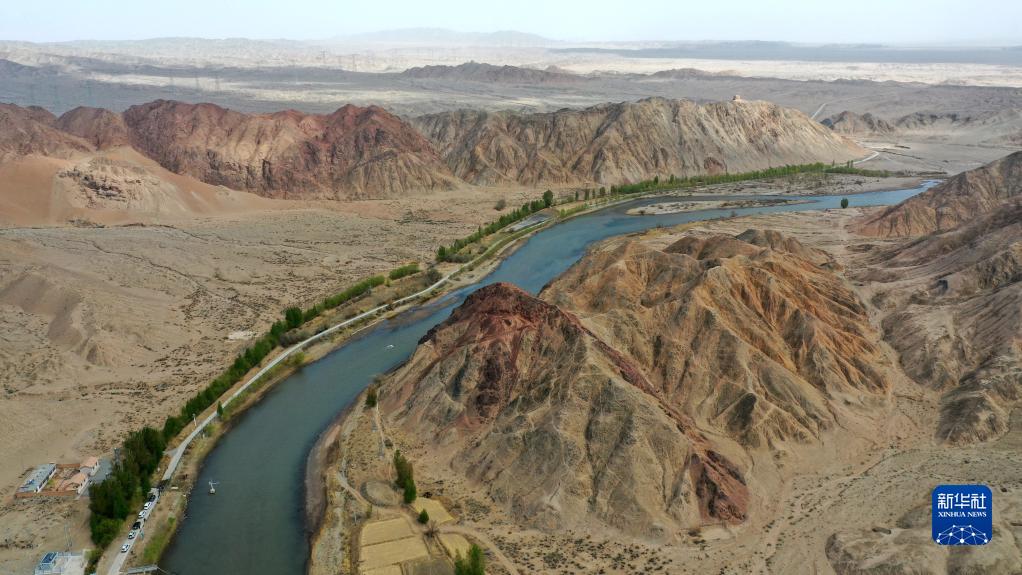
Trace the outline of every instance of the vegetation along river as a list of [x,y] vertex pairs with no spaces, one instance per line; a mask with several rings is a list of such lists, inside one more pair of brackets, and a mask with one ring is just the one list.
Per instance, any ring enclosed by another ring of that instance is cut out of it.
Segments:
[[[371,383],[374,376],[394,368],[410,356],[420,338],[474,290],[491,283],[506,280],[534,294],[579,259],[590,244],[609,237],[661,226],[724,217],[731,213],[730,209],[643,216],[626,215],[628,209],[663,201],[660,197],[628,202],[565,221],[536,233],[487,276],[474,283],[370,328],[320,360],[309,365],[272,388],[260,402],[238,417],[232,430],[223,437],[204,462],[178,532],[161,562],[161,567],[179,575],[305,575],[309,546],[304,520],[304,474],[307,455],[321,431]],[[841,196],[785,197],[806,203],[736,209],[739,215],[838,208]],[[894,204],[927,189],[936,182],[928,182],[917,188],[850,195],[853,206]],[[216,496],[207,496],[201,487],[211,480],[219,482]],[[713,200],[749,198],[714,196]]]

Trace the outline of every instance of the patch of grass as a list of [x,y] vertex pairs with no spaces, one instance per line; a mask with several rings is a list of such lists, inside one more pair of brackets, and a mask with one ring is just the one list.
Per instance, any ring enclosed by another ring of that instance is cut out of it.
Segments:
[[170,540],[176,521],[175,515],[170,515],[165,523],[161,525],[157,532],[151,535],[143,551],[142,560],[143,564],[153,564],[157,563]]

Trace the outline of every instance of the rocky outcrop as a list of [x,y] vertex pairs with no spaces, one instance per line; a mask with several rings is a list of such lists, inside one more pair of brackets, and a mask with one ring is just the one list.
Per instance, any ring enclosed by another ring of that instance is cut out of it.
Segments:
[[980,168],[961,173],[923,193],[868,217],[858,224],[858,231],[865,234],[884,237],[921,235],[948,230],[1001,208],[1004,203],[1022,195],[1022,152],[1017,152]]
[[432,189],[445,189],[452,185],[450,174],[427,141],[399,118],[376,106],[361,108],[348,105],[327,116],[288,111],[264,115],[249,115],[208,104],[195,105],[168,101],[157,102],[129,108],[124,114],[132,145],[171,171],[192,176],[205,182],[277,197],[345,199],[392,196]]
[[842,162],[866,155],[866,151],[796,111],[763,102],[734,101],[701,105],[688,101],[653,98],[642,101],[600,105],[580,110],[561,110],[553,113],[521,114],[506,112],[461,111],[422,116],[412,121],[436,146],[454,174],[463,180],[480,185],[513,183],[530,184],[626,183],[661,176],[750,171],[779,165],[815,162]]
[[888,135],[895,132],[895,128],[888,122],[869,113],[857,114],[849,111],[845,111],[820,121],[821,123],[836,132],[844,134],[871,135]]

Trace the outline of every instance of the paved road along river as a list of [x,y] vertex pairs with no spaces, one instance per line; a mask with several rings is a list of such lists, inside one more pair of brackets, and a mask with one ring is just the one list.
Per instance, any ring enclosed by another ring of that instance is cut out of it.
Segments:
[[[711,210],[655,216],[626,216],[625,210],[659,201],[653,198],[633,201],[570,220],[538,232],[479,283],[458,290],[364,331],[361,335],[275,386],[259,403],[244,413],[208,456],[196,481],[199,487],[211,479],[220,482],[215,496],[206,495],[202,489],[195,489],[178,532],[160,565],[178,575],[304,575],[309,544],[304,524],[304,474],[307,455],[322,430],[379,374],[394,368],[411,355],[418,340],[475,289],[496,281],[510,281],[533,294],[579,259],[590,244],[608,237],[646,229],[726,216],[731,210]],[[798,211],[837,208],[841,198],[837,196],[807,197],[808,203],[739,209],[738,214]],[[922,191],[934,183],[930,182],[918,188],[849,196],[853,206],[893,204]]]

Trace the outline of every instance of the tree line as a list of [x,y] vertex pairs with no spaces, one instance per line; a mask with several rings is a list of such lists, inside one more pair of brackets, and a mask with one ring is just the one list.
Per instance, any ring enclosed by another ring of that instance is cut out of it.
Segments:
[[[120,459],[105,481],[90,486],[90,529],[93,542],[100,548],[106,547],[116,536],[121,524],[138,505],[141,496],[150,490],[152,473],[157,469],[165,447],[194,418],[216,403],[218,414],[222,414],[221,396],[238,382],[253,368],[257,366],[277,347],[285,343],[285,334],[327,311],[366,294],[387,281],[383,275],[365,279],[305,310],[295,306],[286,308],[283,319],[274,322],[264,335],[238,355],[230,366],[201,391],[190,398],[176,415],[168,415],[161,430],[146,427],[129,435],[122,445]],[[409,264],[390,271],[390,279],[397,279],[419,272],[418,264]]]
[[463,263],[468,261],[472,257],[458,253],[466,246],[478,242],[484,238],[497,232],[509,225],[519,221],[554,204],[554,196],[552,190],[547,190],[541,199],[528,202],[484,226],[480,227],[477,231],[470,235],[456,240],[449,246],[440,246],[437,251],[436,262],[450,262]]
[[90,528],[92,541],[101,548],[106,547],[116,536],[124,520],[129,517],[151,488],[151,477],[158,466],[166,445],[163,434],[149,426],[141,430],[131,433],[124,442],[118,459],[109,475],[103,482],[90,486]]
[[887,170],[867,170],[855,167],[853,161],[840,165],[828,165],[821,162],[806,164],[787,165],[748,172],[702,175],[679,178],[671,174],[665,181],[658,176],[652,179],[630,184],[623,184],[609,187],[611,195],[631,194],[670,189],[727,183],[749,180],[773,178],[805,173],[828,173],[861,175],[867,177],[887,177],[891,175]]

